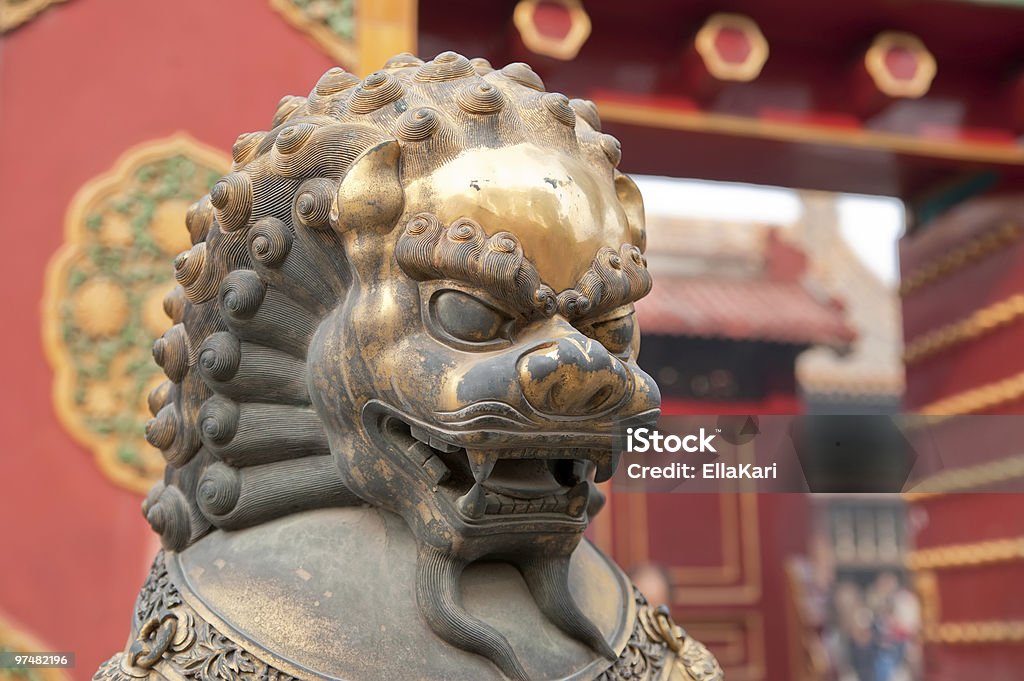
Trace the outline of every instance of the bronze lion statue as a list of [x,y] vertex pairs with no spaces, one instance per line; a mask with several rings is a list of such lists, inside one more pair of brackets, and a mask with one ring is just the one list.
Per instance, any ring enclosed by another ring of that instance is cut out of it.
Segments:
[[617,428],[652,423],[659,413],[659,388],[636,364],[639,336],[632,305],[650,290],[642,200],[635,184],[618,170],[620,144],[603,132],[594,104],[546,91],[538,75],[522,62],[495,69],[485,61],[446,51],[427,62],[404,53],[362,80],[337,67],[324,74],[308,97],[284,97],[268,131],[240,135],[233,149],[233,168],[191,209],[186,222],[194,246],[174,260],[177,285],[164,304],[175,325],[154,344],[154,357],[169,379],[149,397],[154,416],[145,435],[167,458],[166,477],[149,493],[142,510],[165,546],[137,603],[129,645],[98,671],[97,678],[287,679],[720,679],[722,671],[703,647],[637,594],[620,570],[582,537],[604,500],[596,485],[613,475]]

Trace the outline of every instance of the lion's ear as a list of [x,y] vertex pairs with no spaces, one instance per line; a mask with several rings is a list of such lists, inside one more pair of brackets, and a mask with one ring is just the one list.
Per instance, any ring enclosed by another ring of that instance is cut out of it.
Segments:
[[641,252],[645,251],[646,241],[645,215],[642,197],[638,187],[632,179],[626,175],[616,171],[614,181],[618,199],[624,210],[629,226],[633,244],[639,248]]
[[382,232],[391,231],[404,209],[404,195],[400,174],[401,145],[395,140],[389,140],[372,147],[364,152],[354,161],[338,187],[331,210],[330,220],[333,227],[340,232],[356,229],[371,229]]

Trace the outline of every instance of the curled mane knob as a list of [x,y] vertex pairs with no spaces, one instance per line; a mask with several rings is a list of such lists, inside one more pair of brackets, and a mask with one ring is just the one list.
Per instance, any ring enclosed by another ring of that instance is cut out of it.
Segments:
[[298,96],[286,95],[279,102],[270,127],[275,128],[285,122],[302,106],[307,102],[306,98]]
[[249,234],[250,253],[255,261],[268,267],[276,267],[282,264],[290,251],[293,240],[293,236],[289,228],[281,221],[271,216],[258,221]]
[[412,67],[416,67],[420,66],[425,62],[417,57],[407,52],[403,52],[395,55],[388,59],[385,63],[385,68],[392,69]]
[[493,67],[487,59],[481,57],[477,57],[470,60],[470,64],[478,75],[485,75],[490,72],[494,71]]
[[430,107],[419,107],[405,113],[398,122],[396,132],[399,137],[408,141],[419,141],[429,138],[440,126],[440,117],[437,111]]
[[160,366],[171,381],[179,383],[184,377],[189,365],[189,349],[187,333],[182,324],[175,324],[164,335],[155,342],[152,349],[155,362]]
[[512,233],[508,232],[500,232],[488,239],[486,243],[488,250],[499,253],[515,253],[519,247],[518,241]]
[[163,309],[167,317],[174,323],[180,323],[183,318],[186,300],[184,289],[180,286],[176,286],[167,293],[163,300]]
[[401,98],[404,93],[402,86],[396,77],[384,71],[377,71],[367,76],[362,82],[360,86],[355,89],[349,99],[348,106],[350,112],[357,114],[367,114]]
[[543,92],[545,88],[543,81],[529,65],[521,62],[515,62],[507,65],[501,69],[501,73],[506,77],[527,87]]
[[163,491],[165,484],[163,481],[157,481],[150,489],[147,493],[141,505],[141,509],[144,517],[148,514],[149,509],[156,503]]
[[211,518],[228,513],[236,507],[241,491],[241,479],[237,470],[222,462],[215,462],[208,467],[197,486],[197,502],[202,512]]
[[232,401],[219,396],[212,396],[200,407],[199,419],[202,441],[215,446],[227,444],[233,439],[238,428],[240,413],[238,405]]
[[575,98],[568,102],[575,112],[577,117],[583,119],[592,128],[597,132],[601,132],[601,121],[596,106],[592,101],[583,99]]
[[633,246],[628,249],[628,254],[630,258],[637,266],[645,268],[647,267],[647,262],[640,249],[635,246]]
[[158,497],[149,507],[146,513],[146,518],[153,530],[161,536],[161,542],[165,549],[179,551],[187,546],[191,533],[191,526],[187,501],[181,491],[172,485],[163,488]]
[[169,381],[163,381],[150,391],[147,397],[147,405],[151,414],[155,417],[163,407],[167,405],[170,399],[171,390],[173,383]]
[[492,114],[501,110],[505,104],[504,97],[499,89],[489,82],[483,81],[470,84],[461,90],[456,97],[458,105],[466,112],[476,114]]
[[218,222],[223,230],[229,232],[244,227],[249,218],[253,200],[251,182],[247,174],[240,172],[236,172],[225,176],[212,187],[210,194],[210,199],[215,209]]
[[355,86],[360,82],[359,78],[340,67],[333,67],[323,74],[317,83],[314,89],[315,94],[322,97],[326,97],[332,95],[342,92]]
[[237,372],[241,359],[241,349],[239,339],[229,332],[216,332],[208,337],[200,347],[197,365],[200,375],[205,379],[215,381],[226,381],[231,379]]
[[558,294],[557,298],[558,310],[562,315],[571,320],[583,315],[590,311],[593,302],[586,296],[581,294],[574,290],[570,289]]
[[558,305],[557,296],[551,288],[543,284],[538,287],[533,296],[535,305],[546,316],[551,316],[556,312]]
[[621,145],[618,139],[610,135],[602,134],[599,143],[602,149],[612,166],[616,167],[619,163],[621,159]]
[[426,82],[437,82],[472,76],[475,72],[469,60],[464,56],[452,51],[447,51],[439,54],[432,60],[422,65],[416,72],[415,80]]
[[240,166],[248,162],[253,156],[256,149],[267,133],[261,132],[251,132],[239,135],[232,147],[232,158],[235,165]]
[[186,223],[192,244],[204,241],[213,221],[214,211],[208,194],[198,201],[192,204],[189,208],[186,215]]
[[326,229],[330,227],[331,206],[338,187],[332,181],[325,178],[315,178],[303,184],[297,194],[295,202],[295,211],[299,222],[305,226],[314,229]]
[[275,147],[279,153],[286,154],[291,154],[296,152],[303,147],[310,138],[317,128],[313,125],[309,123],[294,123],[289,125],[277,133],[274,142]]
[[225,277],[220,290],[220,297],[222,309],[229,317],[237,319],[248,319],[255,315],[263,301],[266,290],[265,284],[253,270],[235,270]]
[[576,115],[567,98],[564,94],[558,93],[546,93],[541,99],[544,106],[558,121],[569,127],[575,127],[576,123]]
[[466,218],[463,218],[452,223],[448,230],[448,236],[452,241],[461,242],[465,242],[477,239],[483,236],[483,231],[481,227],[474,222]]
[[160,409],[154,418],[147,422],[145,428],[145,438],[149,444],[161,450],[166,449],[174,442],[178,426],[177,414],[173,404],[168,404]]
[[216,271],[211,260],[207,257],[207,243],[199,242],[189,250],[179,254],[176,258],[174,263],[176,280],[181,285],[188,300],[194,303],[202,302],[210,298],[217,289],[217,280]]

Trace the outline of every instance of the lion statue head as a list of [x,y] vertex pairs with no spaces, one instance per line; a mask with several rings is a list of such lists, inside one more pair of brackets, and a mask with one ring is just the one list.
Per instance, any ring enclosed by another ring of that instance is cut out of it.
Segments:
[[170,379],[152,393],[147,439],[162,450],[168,464],[165,480],[148,495],[143,510],[168,550],[181,551],[214,528],[233,530],[313,507],[365,503],[401,515],[419,545],[417,601],[430,628],[448,643],[490,658],[510,678],[525,678],[517,658],[501,634],[459,607],[458,579],[466,564],[483,559],[508,561],[518,567],[541,611],[566,633],[614,660],[615,654],[573,602],[568,587],[568,559],[603,500],[594,483],[609,479],[615,467],[612,439],[617,428],[656,419],[660,400],[657,386],[636,364],[639,338],[632,304],[649,291],[642,201],[634,182],[616,170],[620,145],[602,129],[593,103],[546,92],[540,78],[524,63],[494,69],[485,61],[446,51],[427,63],[404,53],[362,80],[337,67],[324,74],[308,97],[284,97],[267,132],[244,133],[234,145],[232,171],[192,208],[186,221],[194,246],[174,260],[177,283],[164,304],[175,325],[154,345],[154,356]]

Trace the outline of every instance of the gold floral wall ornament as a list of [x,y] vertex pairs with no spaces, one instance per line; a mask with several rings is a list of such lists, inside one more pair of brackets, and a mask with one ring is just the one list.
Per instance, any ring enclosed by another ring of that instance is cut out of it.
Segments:
[[164,458],[143,437],[145,423],[150,417],[145,396],[163,379],[151,356],[152,338],[161,335],[170,324],[163,308],[163,298],[175,284],[170,259],[190,246],[185,220],[186,208],[228,169],[230,157],[198,143],[182,133],[169,138],[144,143],[126,152],[112,170],[86,183],[73,198],[65,222],[65,242],[49,263],[42,311],[44,344],[55,373],[53,398],[58,417],[75,439],[93,452],[104,473],[118,485],[143,493],[162,473]]
[[355,0],[270,0],[271,6],[283,16],[293,26],[311,36],[330,56],[343,65],[351,69],[356,70],[358,58],[356,46],[356,15]]
[[0,0],[0,34],[9,31],[25,23],[52,5],[62,3],[68,0]]

